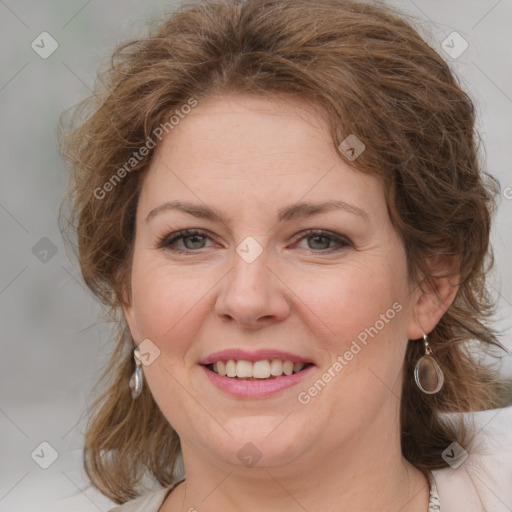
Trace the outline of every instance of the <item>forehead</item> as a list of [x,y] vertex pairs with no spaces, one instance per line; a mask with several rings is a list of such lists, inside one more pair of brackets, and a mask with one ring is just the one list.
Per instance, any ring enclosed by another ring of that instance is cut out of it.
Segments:
[[229,204],[244,208],[251,206],[277,209],[284,205],[304,199],[309,201],[344,200],[378,211],[384,201],[382,184],[377,178],[353,169],[341,159],[332,141],[328,128],[320,114],[309,105],[302,104],[295,99],[269,98],[250,96],[223,96],[202,101],[169,132],[158,145],[153,161],[145,177],[140,199],[144,210],[155,207],[155,203],[181,198],[215,204],[221,208]]
[[175,152],[174,160],[185,159],[186,163],[199,159],[235,166],[240,163],[237,173],[243,172],[244,168],[253,169],[258,164],[262,172],[287,162],[298,162],[308,153],[311,159],[319,160],[318,150],[325,151],[325,146],[332,144],[325,124],[318,113],[309,106],[291,98],[276,97],[266,98],[248,95],[222,96],[199,101],[194,110],[166,135],[157,152],[166,153],[166,157]]

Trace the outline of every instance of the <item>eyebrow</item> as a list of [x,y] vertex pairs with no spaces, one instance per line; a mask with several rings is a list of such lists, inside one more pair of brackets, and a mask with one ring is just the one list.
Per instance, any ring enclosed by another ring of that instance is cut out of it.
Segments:
[[[320,203],[309,203],[303,202],[279,209],[277,218],[279,222],[284,221],[290,221],[300,218],[304,218],[329,211],[340,209],[344,211],[361,217],[369,221],[368,213],[360,208],[342,201],[329,201]],[[225,223],[222,213],[218,210],[205,205],[201,205],[175,200],[163,204],[150,211],[146,218],[146,222],[148,222],[161,212],[169,210],[179,210],[198,218],[221,222]]]

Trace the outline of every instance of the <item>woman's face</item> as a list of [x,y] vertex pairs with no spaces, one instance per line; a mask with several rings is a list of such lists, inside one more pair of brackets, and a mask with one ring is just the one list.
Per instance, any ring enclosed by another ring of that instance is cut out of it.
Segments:
[[[129,304],[123,306],[134,341],[152,349],[143,373],[157,404],[179,435],[185,457],[196,455],[219,464],[278,467],[301,457],[323,460],[337,450],[355,447],[377,450],[371,444],[397,438],[402,367],[407,341],[423,334],[416,320],[418,292],[409,285],[405,251],[389,219],[382,183],[376,178],[354,170],[340,158],[323,123],[315,113],[290,100],[271,100],[248,96],[227,96],[202,102],[163,139],[143,183],[138,204]],[[220,373],[255,375],[251,379],[219,375],[210,363]],[[293,363],[304,363],[303,370],[289,376]],[[282,376],[268,378],[269,370]],[[179,238],[180,230],[193,230]]]

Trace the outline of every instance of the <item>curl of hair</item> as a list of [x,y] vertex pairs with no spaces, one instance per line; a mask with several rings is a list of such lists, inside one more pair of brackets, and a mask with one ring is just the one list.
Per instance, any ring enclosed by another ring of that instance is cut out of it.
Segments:
[[[390,216],[406,248],[410,278],[423,286],[435,286],[435,277],[444,270],[432,264],[440,258],[456,259],[460,286],[454,301],[430,336],[431,347],[445,374],[445,386],[437,395],[424,395],[415,387],[412,371],[421,353],[421,343],[411,341],[406,352],[401,410],[402,449],[404,457],[421,470],[444,467],[442,452],[454,439],[464,446],[468,437],[462,423],[447,422],[442,413],[489,409],[499,404],[499,387],[493,373],[470,354],[476,343],[479,353],[501,346],[488,321],[494,307],[484,281],[493,261],[488,237],[498,184],[483,170],[478,158],[474,106],[442,58],[428,45],[404,16],[386,7],[348,0],[216,0],[187,3],[152,30],[151,35],[117,47],[93,95],[76,110],[69,130],[62,136],[61,150],[72,172],[70,225],[76,231],[78,256],[85,284],[113,311],[117,311],[130,285],[130,265],[137,197],[152,154],[127,173],[118,172],[175,110],[194,97],[198,102],[217,95],[236,93],[300,98],[325,117],[335,148],[351,133],[364,142],[367,149],[350,165],[383,179]],[[163,486],[171,484],[180,441],[146,388],[139,400],[132,401],[127,383],[134,368],[131,350],[133,342],[121,317],[116,347],[104,376],[110,381],[96,401],[86,437],[85,465],[92,484],[119,504],[138,495],[141,472],[147,470]]]

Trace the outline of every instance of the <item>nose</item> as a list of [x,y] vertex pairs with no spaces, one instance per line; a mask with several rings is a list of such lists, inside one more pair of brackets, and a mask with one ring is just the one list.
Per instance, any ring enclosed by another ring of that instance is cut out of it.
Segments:
[[279,278],[275,271],[269,267],[266,251],[264,251],[256,260],[249,263],[235,253],[233,259],[233,266],[231,270],[222,281],[223,285],[216,300],[215,309],[216,314],[225,322],[237,323],[242,327],[253,330],[284,320],[290,313],[290,303],[287,297],[287,288]]

